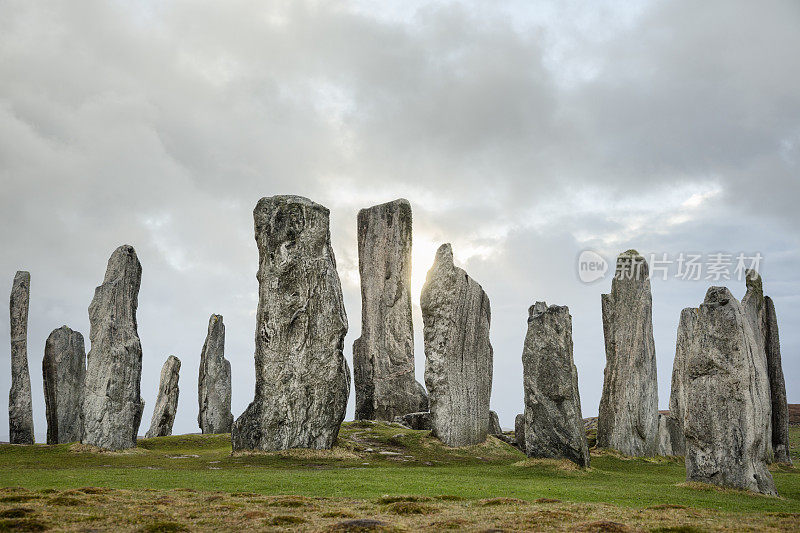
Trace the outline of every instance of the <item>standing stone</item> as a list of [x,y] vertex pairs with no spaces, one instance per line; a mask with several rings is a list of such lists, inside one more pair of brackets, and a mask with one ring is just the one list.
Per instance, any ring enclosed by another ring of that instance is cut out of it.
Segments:
[[777,320],[773,301],[768,295],[765,299],[766,309],[766,336],[767,342],[766,346],[767,364],[771,393],[772,411],[772,443],[775,462],[792,464],[789,446],[788,408],[785,383],[782,365]]
[[233,416],[231,412],[231,399],[232,383],[230,362],[224,357],[225,329],[222,316],[214,314],[209,319],[207,336],[201,353],[201,357],[198,382],[198,394],[199,406],[198,423],[203,434],[213,434],[230,433],[233,421]]
[[502,427],[500,426],[499,417],[495,411],[489,410],[489,422],[488,435],[499,435],[503,434]]
[[84,385],[86,370],[86,356],[84,339],[81,333],[73,330],[65,325],[52,331],[46,341],[44,356],[42,363],[43,380],[47,423],[47,443],[51,445],[80,441],[83,433],[84,423],[83,417]]
[[644,258],[633,249],[618,256],[611,293],[602,295],[602,309],[606,356],[603,390],[599,410],[597,437],[597,446],[605,448],[612,448],[631,456],[654,456],[658,450],[658,399],[655,352],[652,324],[652,301],[648,266]]
[[776,493],[772,477],[766,465],[771,451],[766,437],[770,422],[770,398],[769,383],[764,363],[764,355],[758,332],[754,331],[746,310],[725,287],[711,287],[707,292],[704,303],[700,306],[687,361],[686,398],[684,429],[686,441],[686,459],[687,480],[701,482],[771,494]]
[[10,444],[34,444],[34,436],[31,389],[27,355],[27,330],[29,306],[30,280],[30,272],[18,271],[14,277],[10,299],[11,368],[11,387],[9,395],[9,412]]
[[358,247],[362,302],[362,321],[361,336],[353,344],[353,370],[356,399],[355,418],[392,421],[396,416],[428,410],[428,399],[424,389],[414,378],[414,347],[410,285],[411,274],[412,220],[411,206],[407,200],[401,199],[360,210],[358,217]]
[[529,308],[528,327],[522,357],[524,371],[525,425],[525,453],[531,457],[566,458],[582,466],[589,466],[589,450],[581,411],[577,372],[573,359],[572,324],[568,306],[549,306],[544,302],[538,302]]
[[746,275],[747,292],[741,302],[764,349],[764,365],[766,369],[770,386],[770,423],[767,437],[769,444],[769,448],[773,456],[769,459],[783,463],[791,463],[788,444],[788,408],[781,359],[777,320],[772,299],[764,296],[761,276],[754,270],[747,270]]
[[515,440],[517,445],[521,451],[526,452],[525,422],[525,414],[517,414],[515,418]]
[[181,363],[177,357],[170,355],[165,362],[162,368],[160,376],[159,389],[150,427],[145,436],[145,438],[168,436],[172,434],[172,429],[177,409],[179,393],[179,386],[178,386]]
[[329,209],[306,198],[295,196],[276,196],[261,199],[254,209],[255,237],[259,251],[259,302],[256,320],[256,388],[254,400],[233,425],[233,450],[250,449],[275,450],[294,448],[331,448],[336,441],[346,408],[350,384],[350,373],[343,352],[347,321],[329,230]]
[[493,366],[493,351],[489,340],[490,314],[489,300],[483,289],[460,268],[454,266],[451,244],[443,244],[437,252],[434,264],[428,273],[421,295],[421,307],[423,316],[426,359],[425,379],[429,394],[433,434],[448,446],[464,446],[478,444],[486,439],[489,423],[489,402],[491,393]]
[[683,431],[685,408],[687,400],[685,391],[686,373],[686,365],[688,358],[698,314],[698,308],[686,308],[681,311],[676,342],[676,350],[671,381],[671,391],[669,403],[669,415],[659,415],[659,455],[671,456],[669,455],[681,456],[685,454],[685,442]]
[[136,314],[142,269],[133,246],[123,245],[116,249],[109,259],[103,284],[96,288],[94,297],[89,307],[90,333],[91,348],[87,356],[84,404],[84,428],[83,443],[111,450],[120,450],[135,447],[144,405],[140,392],[142,361],[142,349],[137,330]]

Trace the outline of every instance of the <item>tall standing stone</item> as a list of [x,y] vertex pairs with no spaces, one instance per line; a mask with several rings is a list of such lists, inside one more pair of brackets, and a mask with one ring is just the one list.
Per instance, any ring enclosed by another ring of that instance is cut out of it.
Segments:
[[451,244],[443,244],[437,251],[435,261],[427,276],[421,295],[426,359],[425,379],[429,394],[433,434],[448,446],[464,446],[478,444],[486,439],[489,423],[489,405],[492,383],[493,353],[489,338],[490,318],[489,299],[481,287],[460,268],[454,266]]
[[232,382],[230,362],[224,357],[225,329],[222,316],[214,314],[209,319],[207,336],[201,354],[198,383],[198,396],[199,406],[198,423],[203,434],[230,433],[233,421],[233,416],[231,412],[231,400]]
[[396,416],[428,410],[428,400],[424,388],[414,378],[414,347],[410,285],[411,274],[412,220],[411,206],[407,200],[401,199],[361,210],[358,215],[358,247],[362,302],[362,321],[361,336],[353,344],[353,371],[356,396],[355,418],[393,421]]
[[767,438],[770,450],[774,456],[769,459],[784,463],[791,463],[788,444],[788,410],[782,366],[776,314],[772,299],[764,296],[761,276],[754,270],[747,270],[746,275],[746,293],[741,303],[763,348],[764,358],[763,368],[766,370],[770,386],[770,421]]
[[658,451],[658,399],[655,352],[652,324],[652,301],[648,266],[644,258],[633,249],[619,255],[610,294],[602,294],[602,309],[606,356],[603,390],[599,410],[597,437],[597,446],[605,448],[612,448],[630,456],[654,456]]
[[345,413],[350,384],[350,372],[343,353],[343,344],[347,329],[347,320],[329,232],[329,209],[306,198],[295,196],[275,196],[260,199],[254,210],[255,237],[259,252],[259,302],[256,320],[256,388],[254,400],[233,425],[232,438],[234,450],[249,449],[276,450],[292,448],[331,448],[335,442]]
[[498,415],[495,411],[491,410],[489,412],[489,422],[488,435],[502,435],[503,433],[502,428],[500,424]]
[[27,330],[29,306],[30,284],[30,273],[25,271],[18,271],[14,277],[10,299],[11,368],[11,387],[9,395],[9,435],[11,444],[34,444],[34,436],[31,389],[27,355]]
[[671,381],[671,390],[669,402],[669,415],[659,415],[659,455],[672,455],[681,456],[685,454],[685,440],[683,434],[685,407],[687,402],[685,384],[687,378],[686,367],[699,309],[693,308],[684,308],[681,313],[678,328],[676,343],[676,350]]
[[52,445],[80,441],[83,433],[84,423],[83,417],[84,383],[86,371],[86,356],[84,339],[81,333],[73,330],[65,325],[52,331],[46,341],[42,366],[47,425],[47,443]]
[[763,347],[745,308],[723,287],[710,287],[699,310],[687,362],[685,422],[687,480],[697,481],[769,494],[777,493],[767,464],[770,454],[767,432],[770,425],[770,398],[769,383],[764,363]]
[[140,392],[142,361],[142,349],[137,330],[136,314],[142,269],[133,246],[123,245],[116,249],[109,259],[103,283],[96,288],[94,297],[89,307],[90,333],[91,348],[87,356],[84,405],[84,434],[81,442],[111,450],[120,450],[135,447],[144,405]]
[[766,311],[766,336],[767,342],[766,346],[767,364],[770,385],[772,408],[772,444],[775,462],[792,464],[789,446],[788,406],[784,376],[782,366],[778,327],[774,303],[768,295],[765,299]]
[[147,438],[164,436],[168,436],[172,434],[172,429],[177,409],[179,394],[179,374],[181,366],[181,361],[176,357],[170,354],[162,368],[160,376],[159,389],[150,427],[145,436]]
[[528,327],[522,355],[524,374],[525,424],[525,453],[531,457],[566,458],[582,466],[589,466],[590,457],[580,404],[577,370],[573,358],[572,324],[568,306],[549,306],[544,302],[538,302],[529,308]]

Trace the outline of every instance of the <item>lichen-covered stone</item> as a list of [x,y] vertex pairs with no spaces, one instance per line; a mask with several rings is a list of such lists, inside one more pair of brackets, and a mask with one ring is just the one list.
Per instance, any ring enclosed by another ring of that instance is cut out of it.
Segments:
[[142,364],[142,349],[137,330],[136,314],[142,269],[134,248],[127,244],[116,249],[109,259],[103,283],[96,288],[94,297],[89,307],[90,333],[91,348],[87,356],[87,367],[85,381],[83,443],[111,450],[120,450],[135,447],[144,404],[141,398],[140,387]]
[[179,394],[179,374],[181,366],[180,360],[173,355],[170,355],[165,362],[161,371],[159,385],[159,389],[150,427],[145,436],[147,438],[166,436],[172,435],[172,429],[177,409]]
[[538,302],[529,308],[528,327],[522,357],[524,371],[525,427],[525,453],[531,457],[566,458],[582,466],[589,466],[589,451],[581,411],[577,372],[573,359],[572,324],[569,309],[565,306],[549,306],[544,302]]
[[353,370],[356,398],[355,419],[391,420],[405,413],[428,410],[428,399],[424,389],[414,378],[414,345],[410,285],[411,273],[412,221],[411,206],[407,200],[401,199],[361,210],[358,215],[358,247],[362,302],[362,321],[361,336],[353,345]]
[[489,339],[490,313],[489,300],[482,288],[460,268],[454,266],[451,245],[446,243],[438,249],[435,261],[428,274],[422,290],[421,303],[423,317],[426,360],[425,380],[428,389],[433,432],[447,446],[464,446],[482,443],[486,438],[489,425],[489,403],[492,385],[493,353]]
[[659,415],[659,455],[671,456],[669,455],[681,456],[685,455],[685,440],[683,436],[683,430],[685,407],[687,400],[685,391],[686,367],[698,313],[698,308],[684,308],[681,313],[678,328],[676,343],[676,350],[671,381],[671,391],[669,403],[669,415]]
[[526,452],[525,420],[524,414],[517,414],[515,418],[515,439],[517,446],[521,451]]
[[501,435],[503,432],[500,424],[498,415],[495,411],[491,410],[489,412],[489,424],[488,435]]
[[755,331],[747,310],[723,287],[711,287],[699,309],[686,364],[684,433],[686,441],[686,460],[687,480],[708,483],[769,494],[776,494],[775,487],[767,465],[771,453],[767,437],[770,424],[770,393],[763,346],[759,332]]
[[46,341],[42,366],[47,425],[47,443],[51,445],[64,443],[77,442],[81,440],[84,425],[83,416],[84,384],[86,369],[86,356],[84,339],[81,333],[73,330],[65,325],[52,331]]
[[792,464],[789,446],[788,408],[785,382],[782,365],[778,327],[774,303],[768,295],[765,299],[766,313],[766,347],[767,363],[771,394],[772,420],[772,444],[775,462]]
[[603,390],[599,410],[597,438],[597,446],[605,448],[612,448],[631,456],[654,456],[658,451],[658,398],[655,350],[652,325],[652,301],[648,266],[644,258],[633,249],[618,256],[611,293],[602,295],[602,309],[606,354]]
[[261,199],[254,209],[255,237],[259,252],[259,301],[256,319],[256,388],[254,400],[234,424],[232,433],[233,449],[277,450],[292,448],[331,448],[335,442],[344,416],[350,387],[350,374],[343,352],[347,321],[335,259],[330,240],[328,209],[305,198],[294,196],[276,196]]
[[395,417],[394,421],[414,430],[432,430],[430,412],[424,411],[426,412],[418,412],[410,413],[400,416]]
[[25,271],[18,271],[14,277],[10,299],[11,372],[11,386],[9,394],[9,435],[11,444],[34,444],[31,388],[27,354],[27,332],[30,289],[30,273]]
[[213,314],[209,320],[207,336],[201,354],[198,382],[198,400],[199,404],[198,423],[203,434],[213,434],[230,433],[233,421],[233,416],[231,412],[231,399],[232,383],[230,362],[224,357],[225,335],[225,328],[222,315]]

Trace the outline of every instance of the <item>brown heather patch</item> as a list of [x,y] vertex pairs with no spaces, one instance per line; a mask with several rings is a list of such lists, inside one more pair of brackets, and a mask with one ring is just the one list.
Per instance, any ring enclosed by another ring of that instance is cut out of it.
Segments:
[[772,496],[745,490],[726,487],[722,487],[717,485],[692,481],[675,484],[675,486],[694,490],[718,492],[723,493],[741,495],[759,498],[782,498],[779,496]]
[[535,500],[534,499],[534,503],[543,504],[557,503],[561,503],[563,501],[562,500],[551,498],[539,498]]
[[323,450],[299,448],[295,449],[276,451],[243,450],[232,452],[232,457],[255,457],[259,456],[270,457],[276,457],[288,459],[303,460],[361,460],[361,456],[341,446],[334,446],[334,448],[327,450]]
[[526,505],[530,502],[523,500],[514,498],[504,497],[494,497],[496,498],[491,498],[479,500],[478,504],[482,506],[516,505]]
[[34,513],[33,509],[25,508],[11,508],[0,511],[0,518],[22,518]]
[[37,532],[49,530],[49,525],[46,523],[37,519],[23,518],[18,519],[0,519],[0,532],[10,531],[17,532]]
[[437,508],[432,506],[416,502],[397,502],[386,505],[386,511],[393,514],[402,515],[429,515],[438,512]]
[[526,458],[526,459],[513,463],[513,466],[525,468],[546,468],[561,472],[580,473],[587,473],[592,469],[588,468],[582,468],[575,463],[567,459],[533,458]]
[[306,520],[300,516],[290,515],[279,515],[271,518],[268,522],[269,525],[278,526],[291,526],[301,524],[306,522]]
[[624,524],[617,522],[606,520],[600,520],[581,524],[575,529],[578,531],[592,533],[627,533],[633,531],[631,528]]
[[382,504],[387,504],[399,502],[424,502],[431,501],[432,498],[423,496],[407,495],[384,495],[377,500],[377,503]]

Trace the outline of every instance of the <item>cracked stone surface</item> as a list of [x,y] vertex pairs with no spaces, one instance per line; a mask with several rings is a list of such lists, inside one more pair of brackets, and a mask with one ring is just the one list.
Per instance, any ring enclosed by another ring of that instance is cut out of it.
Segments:
[[769,494],[777,494],[767,465],[771,452],[768,439],[770,423],[770,394],[765,355],[760,333],[754,329],[749,310],[733,297],[726,287],[711,287],[699,309],[686,365],[687,378],[685,384],[687,402],[685,409],[684,429],[686,442],[686,459],[687,480],[696,481]]
[[232,426],[233,450],[251,449],[276,450],[292,448],[331,448],[335,442],[345,413],[350,388],[350,374],[343,352],[344,337],[347,331],[347,319],[329,231],[329,209],[300,196],[275,196],[260,199],[254,210],[255,237],[259,252],[259,301],[256,319],[256,387],[254,400]]
[[32,411],[32,400],[30,378],[27,353],[27,333],[30,291],[30,273],[25,271],[18,271],[14,278],[10,298],[11,374],[11,386],[9,394],[9,438],[11,444],[34,444],[34,429]]
[[84,425],[83,416],[84,386],[86,370],[86,356],[84,338],[80,332],[71,329],[65,325],[52,331],[46,341],[42,366],[47,425],[47,443],[52,445],[64,443],[77,442],[81,440]]
[[489,426],[489,403],[492,385],[493,353],[489,339],[490,309],[489,299],[479,284],[469,277],[463,269],[454,266],[451,245],[443,244],[437,252],[434,264],[428,273],[421,295],[426,359],[425,379],[429,395],[433,434],[448,446],[465,446],[481,443],[486,439]]
[[652,301],[648,266],[644,258],[636,250],[629,250],[618,256],[610,294],[604,294],[601,299],[606,353],[606,361],[603,390],[599,409],[597,443],[599,447],[615,449],[629,456],[652,456],[658,453],[658,399],[655,351],[652,322]]
[[159,389],[150,427],[145,436],[147,438],[166,436],[172,435],[172,429],[178,405],[179,391],[179,376],[181,365],[180,359],[171,354],[165,362],[160,373]]
[[545,302],[538,302],[529,309],[528,328],[523,350],[525,412],[524,417],[525,449],[527,456],[549,458],[566,458],[581,466],[589,466],[590,458],[580,403],[577,372],[573,358],[572,322],[568,307],[552,305],[548,307]]
[[230,433],[233,421],[233,416],[231,412],[231,400],[232,382],[230,362],[224,357],[225,335],[225,328],[222,315],[213,314],[209,320],[207,336],[201,354],[198,382],[198,400],[199,404],[198,423],[203,434],[215,434]]
[[94,297],[89,307],[90,333],[91,348],[87,356],[84,398],[84,428],[83,443],[111,450],[120,450],[135,447],[144,405],[140,392],[142,361],[142,349],[137,330],[136,314],[142,269],[134,248],[127,244],[116,249],[109,259],[103,283],[96,288]]
[[361,336],[353,344],[353,370],[356,400],[355,418],[392,421],[396,416],[428,410],[428,399],[424,387],[416,381],[414,374],[414,342],[410,285],[411,275],[412,227],[411,206],[407,200],[400,199],[361,210],[358,214],[357,226],[362,305],[362,317]]

